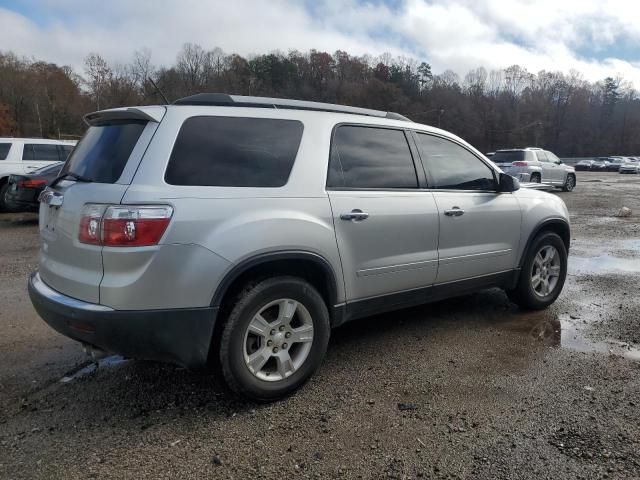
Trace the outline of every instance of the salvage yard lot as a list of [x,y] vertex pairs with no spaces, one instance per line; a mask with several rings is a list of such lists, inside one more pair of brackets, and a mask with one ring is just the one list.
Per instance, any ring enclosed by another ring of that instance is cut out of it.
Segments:
[[[292,397],[267,406],[238,402],[205,372],[190,372],[174,366],[135,361],[114,361],[90,368],[79,345],[49,329],[36,315],[26,293],[26,276],[37,264],[37,219],[30,215],[0,213],[0,478],[481,478],[640,478],[640,176],[580,172],[575,193],[560,193],[571,213],[572,243],[566,287],[557,302],[545,312],[521,312],[498,290],[364,319],[334,330],[326,362],[310,383]],[[613,216],[623,205],[632,209],[632,217],[617,218]]]

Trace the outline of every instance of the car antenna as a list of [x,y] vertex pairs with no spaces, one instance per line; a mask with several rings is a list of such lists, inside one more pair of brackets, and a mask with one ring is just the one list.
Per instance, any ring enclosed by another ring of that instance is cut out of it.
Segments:
[[148,79],[156,90],[158,94],[162,97],[165,103],[166,104],[168,105],[172,102],[169,102],[169,101],[162,91],[153,80],[151,77],[148,77]]

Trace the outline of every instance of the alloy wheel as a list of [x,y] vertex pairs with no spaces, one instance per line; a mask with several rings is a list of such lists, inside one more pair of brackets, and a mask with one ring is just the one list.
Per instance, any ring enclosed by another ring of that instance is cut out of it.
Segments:
[[541,248],[535,256],[532,266],[531,277],[531,285],[535,294],[542,298],[547,297],[553,293],[559,281],[561,270],[561,258],[556,248],[550,245],[546,245]]
[[314,335],[313,320],[307,308],[301,303],[291,299],[284,298],[270,302],[259,309],[250,322],[245,333],[243,347],[245,365],[254,376],[265,381],[279,381],[291,376],[301,367],[307,358],[311,349]]

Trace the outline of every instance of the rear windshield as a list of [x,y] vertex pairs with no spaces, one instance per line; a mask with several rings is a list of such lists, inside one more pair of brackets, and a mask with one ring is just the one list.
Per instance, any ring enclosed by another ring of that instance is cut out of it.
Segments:
[[146,121],[129,120],[125,121],[117,121],[90,127],[73,151],[61,173],[71,172],[90,179],[95,182],[102,183],[115,183],[120,177],[128,160],[146,125]]
[[303,131],[302,123],[295,120],[231,117],[200,116],[187,119],[181,128],[174,146],[165,175],[166,182],[175,185],[241,187],[280,187],[286,184],[297,154]]
[[499,151],[494,154],[490,159],[495,163],[511,163],[517,161],[521,161],[525,160],[525,151]]

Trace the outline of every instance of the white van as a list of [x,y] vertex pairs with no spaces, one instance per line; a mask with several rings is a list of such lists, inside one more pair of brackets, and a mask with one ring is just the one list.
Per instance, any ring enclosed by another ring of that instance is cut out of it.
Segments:
[[34,138],[0,138],[0,212],[4,210],[4,201],[5,191],[8,187],[8,177],[13,174],[26,174],[55,162],[65,161],[75,146],[76,141],[40,139]]

